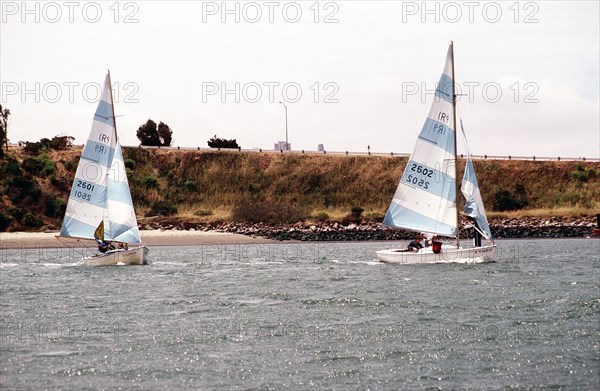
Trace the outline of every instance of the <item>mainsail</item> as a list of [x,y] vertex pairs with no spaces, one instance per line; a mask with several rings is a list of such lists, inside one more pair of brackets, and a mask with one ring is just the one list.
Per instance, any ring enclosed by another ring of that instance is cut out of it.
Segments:
[[384,219],[384,224],[394,227],[446,236],[455,237],[457,233],[455,157],[455,138],[453,104],[454,96],[453,91],[452,46],[448,50],[445,67],[435,92],[435,98],[411,156]]
[[466,200],[465,202],[464,213],[468,216],[474,218],[479,229],[485,238],[491,241],[492,239],[491,231],[488,223],[484,206],[472,161],[469,147],[463,125],[461,119],[460,124],[465,145],[467,149],[467,160],[464,174],[462,182],[461,191]]
[[74,238],[93,239],[101,233],[97,230],[102,224],[104,240],[114,240],[132,243],[141,243],[129,189],[120,145],[117,138],[110,80],[110,73],[106,75],[102,95],[95,113],[90,134],[87,141],[78,166],[66,210],[60,236]]

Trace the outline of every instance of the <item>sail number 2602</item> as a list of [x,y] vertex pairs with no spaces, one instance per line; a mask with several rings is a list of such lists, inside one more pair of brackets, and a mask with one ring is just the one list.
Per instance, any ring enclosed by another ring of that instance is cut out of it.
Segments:
[[410,167],[410,171],[420,174],[420,178],[412,174],[408,174],[406,177],[406,181],[412,185],[416,185],[424,189],[428,189],[429,181],[427,181],[422,177],[431,178],[433,174],[433,170],[427,168],[422,166],[415,163],[412,163]]

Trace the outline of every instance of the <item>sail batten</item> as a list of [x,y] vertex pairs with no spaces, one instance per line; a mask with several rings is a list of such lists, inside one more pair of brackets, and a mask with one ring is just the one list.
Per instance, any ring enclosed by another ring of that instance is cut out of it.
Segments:
[[60,236],[82,239],[96,239],[98,227],[102,226],[104,239],[129,243],[141,243],[140,237],[125,170],[121,147],[117,137],[109,73],[105,79],[102,95],[93,118],[92,127],[78,166],[66,209]]
[[395,227],[409,230],[453,237],[457,235],[455,154],[453,108],[452,52],[449,47],[443,73],[437,86],[435,96],[426,120],[422,128],[411,156],[402,176],[393,199],[384,218],[384,224]]

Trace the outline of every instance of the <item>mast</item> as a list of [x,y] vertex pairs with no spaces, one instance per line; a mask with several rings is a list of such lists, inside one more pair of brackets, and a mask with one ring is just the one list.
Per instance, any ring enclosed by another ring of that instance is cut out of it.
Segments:
[[457,181],[458,177],[457,166],[457,138],[456,115],[456,92],[455,85],[454,58],[453,41],[451,41],[451,46],[450,44],[451,52],[452,78],[452,93],[453,101],[452,99],[453,117],[454,139],[454,166],[455,188],[456,215],[456,246],[460,247],[459,213],[458,208],[458,190]]
[[[112,83],[110,75],[110,70],[107,70],[108,86],[110,94],[112,115],[114,130],[115,134],[115,143],[118,142],[118,138],[116,124],[116,114],[114,110],[114,104],[112,88]],[[111,234],[111,228],[110,221],[108,213],[108,197],[106,197],[104,201],[104,207],[103,220],[104,226],[103,239],[104,241],[104,234],[107,230]],[[112,161],[110,161],[108,168],[109,168],[106,172],[106,185],[108,190],[110,178],[110,169],[112,166]]]
[[108,74],[109,88],[111,100],[111,106],[113,113],[113,123],[115,130],[115,134],[118,141],[118,135],[116,123],[116,116],[114,103],[113,96],[112,87],[112,83],[110,75],[110,70],[108,70]]

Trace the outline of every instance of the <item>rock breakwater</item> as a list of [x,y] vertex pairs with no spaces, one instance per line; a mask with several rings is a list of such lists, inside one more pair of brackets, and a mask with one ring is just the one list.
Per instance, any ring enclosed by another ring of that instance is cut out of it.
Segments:
[[[302,223],[273,225],[226,222],[211,223],[184,221],[175,219],[163,218],[158,218],[140,227],[147,229],[213,231],[233,233],[278,240],[313,241],[354,241],[377,240],[407,240],[413,238],[415,234],[409,231],[394,229],[373,221],[344,223],[337,222]],[[494,238],[563,238],[586,237],[590,236],[596,224],[596,220],[594,216],[586,217],[528,217],[490,220],[490,225]],[[471,236],[473,230],[461,225],[461,237],[467,238]]]

